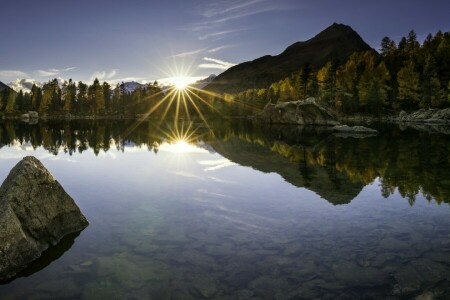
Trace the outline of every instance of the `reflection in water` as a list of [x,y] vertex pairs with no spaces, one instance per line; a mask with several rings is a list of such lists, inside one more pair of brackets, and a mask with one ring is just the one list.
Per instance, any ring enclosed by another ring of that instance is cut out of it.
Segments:
[[380,128],[380,135],[363,139],[338,137],[323,128],[267,127],[251,123],[225,122],[210,123],[211,130],[202,124],[157,125],[151,122],[142,122],[131,132],[134,122],[59,122],[30,125],[18,123],[0,123],[0,162],[12,165],[7,158],[13,150],[19,156],[34,154],[47,155],[44,163],[77,202],[91,223],[64,255],[56,259],[64,250],[40,262],[23,277],[0,287],[1,297],[7,299],[117,299],[372,299],[443,298],[450,293],[448,278],[450,270],[450,207],[441,203],[449,203],[450,182],[449,141],[440,134],[410,129]]
[[[24,277],[28,277],[42,270],[48,266],[53,262],[57,260],[66,252],[71,248],[74,243],[76,238],[80,235],[80,231],[66,235],[56,246],[51,246],[46,250],[42,253],[40,257],[34,261],[28,264],[26,268],[20,272],[15,276],[7,281],[10,282],[18,278]],[[4,284],[8,282],[1,282],[0,284]]]
[[381,194],[386,198],[397,190],[413,205],[417,194],[422,193],[430,200],[435,199],[438,203],[450,201],[450,140],[439,134],[409,129],[400,130],[392,127],[381,129],[381,134],[375,137],[359,138],[342,138],[321,127],[258,126],[251,123],[225,123],[221,121],[211,124],[211,128],[206,128],[203,124],[156,124],[152,122],[143,122],[130,133],[128,129],[135,123],[117,122],[60,122],[31,125],[20,123],[0,123],[0,148],[4,145],[36,148],[42,146],[52,154],[82,152],[92,148],[96,155],[113,147],[121,151],[130,146],[145,147],[157,153],[161,146],[166,150],[177,152],[194,151],[195,147],[190,144],[206,143],[202,147],[212,150],[241,165],[248,166],[263,172],[275,172],[281,175],[285,180],[298,187],[305,187],[315,192],[333,204],[341,204],[348,203],[359,194],[363,187],[380,178]]

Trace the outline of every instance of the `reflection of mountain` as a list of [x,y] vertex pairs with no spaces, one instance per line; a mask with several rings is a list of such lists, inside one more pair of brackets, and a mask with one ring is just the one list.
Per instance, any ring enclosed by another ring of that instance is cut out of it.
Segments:
[[[338,137],[319,127],[305,128],[292,126],[272,127],[252,123],[218,121],[210,125],[213,131],[200,124],[193,125],[190,130],[192,134],[190,141],[207,149],[213,149],[233,161],[245,166],[249,166],[264,172],[276,172],[293,185],[310,189],[334,204],[349,203],[364,186],[379,178],[380,182],[380,193],[386,197],[397,191],[413,205],[417,195],[423,194],[427,199],[450,203],[450,140],[435,132],[425,132],[407,128],[402,131],[398,127],[380,128],[379,136],[359,139]],[[123,151],[127,145],[133,145],[157,152],[157,145],[164,141],[172,141],[178,137],[174,133],[174,123],[138,122],[131,120],[121,122],[93,121],[52,122],[29,125],[24,123],[0,122],[0,148],[6,145],[17,146],[30,145],[34,148],[41,146],[54,154],[63,151],[68,153],[81,152],[92,149],[95,154],[114,148]]]
[[[288,182],[298,187],[304,187],[315,192],[323,198],[334,204],[341,204],[348,203],[357,196],[364,186],[363,182],[352,182],[347,174],[339,172],[334,168],[333,161],[327,161],[325,165],[320,165],[312,161],[311,154],[314,150],[315,146],[325,142],[329,137],[328,132],[317,132],[308,134],[303,132],[303,136],[296,135],[301,139],[289,142],[298,144],[291,145],[276,140],[268,141],[269,145],[253,140],[249,140],[242,136],[230,136],[225,140],[215,140],[210,143],[218,153],[234,162],[244,166],[248,166],[260,171],[267,173],[274,172],[280,175]],[[272,134],[280,137],[287,132],[284,130],[272,131]]]

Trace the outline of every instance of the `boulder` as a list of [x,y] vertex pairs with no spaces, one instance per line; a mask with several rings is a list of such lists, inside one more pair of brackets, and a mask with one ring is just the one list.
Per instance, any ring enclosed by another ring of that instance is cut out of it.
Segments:
[[262,119],[271,123],[284,124],[311,125],[322,125],[331,126],[339,124],[334,113],[316,103],[315,98],[308,98],[307,101],[280,102],[276,104],[268,103],[259,117]]
[[28,111],[29,118],[36,119],[39,117],[38,112],[34,111]]
[[426,123],[443,124],[450,123],[450,108],[445,109],[420,109],[409,114],[403,111],[401,111],[398,117],[398,121],[403,122],[422,123]]
[[11,278],[24,268],[31,262],[40,256],[42,252],[50,246],[55,245],[67,234],[80,231],[88,226],[88,222],[73,200],[53,177],[40,161],[33,157],[29,156],[24,158],[12,169],[0,188],[0,282]]

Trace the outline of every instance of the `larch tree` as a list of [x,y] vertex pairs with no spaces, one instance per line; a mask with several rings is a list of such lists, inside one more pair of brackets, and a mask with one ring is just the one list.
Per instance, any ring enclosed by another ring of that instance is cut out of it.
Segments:
[[399,105],[405,109],[413,109],[417,108],[420,100],[419,93],[419,81],[420,83],[419,73],[415,71],[415,66],[414,62],[410,61],[407,65],[400,70],[397,74],[398,93],[397,97],[400,102]]

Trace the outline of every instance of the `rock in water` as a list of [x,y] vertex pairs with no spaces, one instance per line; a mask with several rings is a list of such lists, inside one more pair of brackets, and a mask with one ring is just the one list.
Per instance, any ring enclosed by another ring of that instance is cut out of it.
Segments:
[[25,268],[27,264],[39,257],[50,245],[55,245],[67,234],[79,231],[87,227],[89,223],[75,203],[38,159],[30,156],[24,158],[12,169],[0,188],[0,281],[7,280]]

